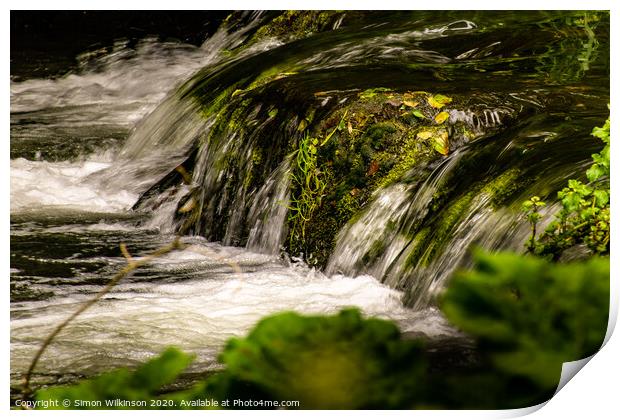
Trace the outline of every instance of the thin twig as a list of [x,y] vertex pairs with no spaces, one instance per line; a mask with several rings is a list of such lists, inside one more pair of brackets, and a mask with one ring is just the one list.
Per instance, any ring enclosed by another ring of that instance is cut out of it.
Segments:
[[176,249],[183,249],[187,246],[181,243],[179,237],[176,237],[173,242],[156,250],[153,252],[139,259],[133,259],[127,250],[125,244],[120,244],[121,251],[127,260],[127,265],[120,270],[107,284],[107,285],[92,298],[84,303],[73,313],[53,330],[46,338],[33,358],[29,367],[24,377],[23,390],[23,396],[25,401],[31,394],[30,385],[30,380],[33,372],[43,354],[56,337],[68,324],[94,304],[112,289],[119,281],[138,268],[148,263],[155,258],[162,256]]
[[128,263],[130,263],[134,260],[133,259],[126,246],[123,242],[122,244],[121,242],[120,247],[121,252],[126,259]]

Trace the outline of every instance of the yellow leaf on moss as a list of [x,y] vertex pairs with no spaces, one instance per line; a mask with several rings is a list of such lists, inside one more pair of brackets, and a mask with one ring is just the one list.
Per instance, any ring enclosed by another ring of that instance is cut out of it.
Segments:
[[435,119],[436,123],[441,124],[445,122],[449,117],[449,113],[444,111],[441,112],[435,116]]
[[413,108],[417,106],[420,103],[416,101],[404,100],[403,103],[405,105]]
[[449,151],[449,141],[447,132],[443,132],[433,137],[432,142],[434,149],[438,152],[443,155],[448,155]]
[[433,136],[433,132],[429,131],[421,131],[417,133],[416,137],[421,140],[425,140],[430,138]]
[[427,102],[428,100],[429,105],[435,108],[439,109],[443,107],[447,104],[451,102],[452,102],[452,98],[446,96],[441,94],[439,94],[432,96],[428,97]]

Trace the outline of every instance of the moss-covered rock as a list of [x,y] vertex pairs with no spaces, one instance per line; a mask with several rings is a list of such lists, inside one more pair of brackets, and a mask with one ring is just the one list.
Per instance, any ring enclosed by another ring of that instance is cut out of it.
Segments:
[[[295,225],[291,225],[289,237],[289,250],[294,254],[304,253],[308,262],[324,267],[334,247],[338,231],[370,201],[375,191],[392,183],[406,179],[406,175],[415,168],[424,168],[432,161],[442,159],[450,153],[450,139],[453,132],[465,133],[464,124],[458,121],[451,121],[446,106],[453,99],[446,96],[424,92],[397,92],[384,88],[373,88],[349,96],[344,105],[334,110],[315,125],[312,134],[320,145],[316,152],[316,169],[320,180],[325,186],[320,201],[311,215],[307,215],[303,235]],[[302,195],[303,184],[292,185],[294,199]],[[323,97],[325,93],[317,92],[316,97]]]
[[283,12],[275,17],[268,23],[260,27],[254,35],[250,42],[251,43],[270,37],[274,37],[286,40],[301,39],[314,33],[326,31],[333,28],[336,23],[344,17],[345,12],[332,10],[323,11],[317,10],[289,10]]

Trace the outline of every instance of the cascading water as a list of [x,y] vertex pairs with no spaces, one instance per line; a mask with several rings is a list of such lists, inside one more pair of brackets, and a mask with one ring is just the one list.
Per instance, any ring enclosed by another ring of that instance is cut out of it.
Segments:
[[247,248],[254,251],[275,255],[279,252],[286,235],[285,223],[288,211],[290,176],[290,160],[285,160],[270,176],[257,193],[248,215],[248,222],[252,227],[248,235]]
[[[172,344],[198,355],[193,373],[215,367],[215,356],[227,338],[245,333],[260,317],[282,310],[329,314],[345,306],[358,306],[367,314],[396,320],[407,334],[423,334],[435,339],[460,336],[442,318],[432,302],[456,268],[467,267],[470,246],[519,250],[528,234],[518,203],[530,195],[550,195],[589,164],[589,155],[600,147],[587,133],[608,114],[608,44],[595,44],[599,56],[590,52],[587,65],[562,62],[563,50],[594,45],[587,32],[557,33],[554,14],[534,13],[523,16],[474,12],[416,12],[338,17],[329,31],[289,42],[267,38],[244,49],[243,44],[262,23],[263,15],[245,16],[245,24],[222,28],[200,47],[145,39],[134,47],[122,42],[77,73],[54,79],[31,79],[11,83],[11,383],[15,385],[44,336],[79,304],[95,293],[124,263],[118,245],[124,241],[132,253],[148,252],[170,241],[177,232],[193,247],[170,254],[124,280],[112,293],[71,324],[47,351],[35,376],[39,383],[93,374],[111,367],[132,365]],[[296,149],[300,138],[356,99],[364,90],[379,87],[405,91],[443,92],[458,99],[449,110],[450,153],[416,165],[390,183],[378,188],[338,233],[325,271],[279,258],[287,243]],[[608,22],[600,22],[597,31],[609,31]],[[241,275],[230,267],[241,266]]]

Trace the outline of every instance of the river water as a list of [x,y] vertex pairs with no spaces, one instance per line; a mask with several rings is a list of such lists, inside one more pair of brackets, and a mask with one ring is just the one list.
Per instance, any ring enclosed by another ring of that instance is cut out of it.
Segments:
[[[15,388],[42,340],[53,328],[106,283],[125,264],[119,246],[123,242],[135,257],[169,243],[175,237],[167,205],[141,212],[131,210],[143,191],[163,175],[145,160],[141,168],[118,164],[138,146],[136,131],[163,132],[158,124],[172,112],[183,113],[181,104],[169,112],[167,106],[175,90],[198,70],[217,66],[225,60],[225,53],[245,37],[244,28],[236,32],[217,31],[199,45],[144,36],[134,43],[121,38],[102,51],[79,54],[78,66],[62,77],[18,77],[11,81],[11,385]],[[446,251],[427,266],[405,269],[400,257],[409,244],[396,234],[388,237],[391,244],[374,266],[359,265],[359,260],[372,242],[375,228],[398,216],[401,226],[411,226],[412,219],[420,219],[439,185],[457,179],[460,186],[488,155],[481,153],[483,140],[463,148],[433,170],[419,188],[400,183],[381,191],[359,220],[340,231],[338,244],[325,272],[309,267],[294,256],[282,258],[277,251],[280,241],[265,226],[251,233],[246,247],[232,246],[228,238],[213,243],[198,235],[181,238],[191,247],[168,254],[124,279],[115,289],[66,328],[44,354],[35,373],[34,383],[64,382],[119,366],[132,366],[172,344],[198,356],[190,371],[197,373],[218,367],[216,355],[228,338],[245,334],[260,317],[285,310],[326,315],[354,305],[368,315],[395,320],[405,333],[440,340],[459,336],[430,302],[454,269],[465,264],[464,253],[471,243],[481,243],[492,249],[519,249],[528,230],[510,204],[492,213],[484,195],[473,200],[463,221],[450,234]],[[462,94],[490,98],[489,89],[523,105],[525,119],[515,122],[498,134],[491,152],[504,167],[533,162],[539,176],[522,195],[542,189],[548,193],[588,164],[588,156],[600,147],[588,135],[590,128],[604,120],[609,96],[608,22],[601,18],[584,29],[583,18],[576,17],[572,26],[560,26],[555,16],[460,12],[415,18],[409,15],[352,29],[356,37],[367,41],[349,47],[349,56],[317,37],[311,47],[325,50],[304,58],[309,72],[319,72],[327,56],[331,73],[354,62],[359,80],[361,62],[375,76],[382,60],[397,56],[418,73],[421,81]],[[469,114],[473,125],[499,126],[505,108],[497,107],[490,113]],[[283,55],[282,42],[272,40],[245,53],[249,56],[275,48]],[[250,215],[268,206],[280,209],[258,192]],[[585,62],[561,62],[562,55],[582,49]],[[459,49],[449,37],[466,35],[466,44]],[[544,47],[554,36],[560,39],[551,51]],[[535,152],[515,158],[514,149]],[[345,28],[344,43],[356,38]],[[280,164],[274,176],[287,170]],[[541,33],[524,35],[536,27]],[[385,29],[392,23],[395,34]],[[586,139],[575,145],[574,137]]]

